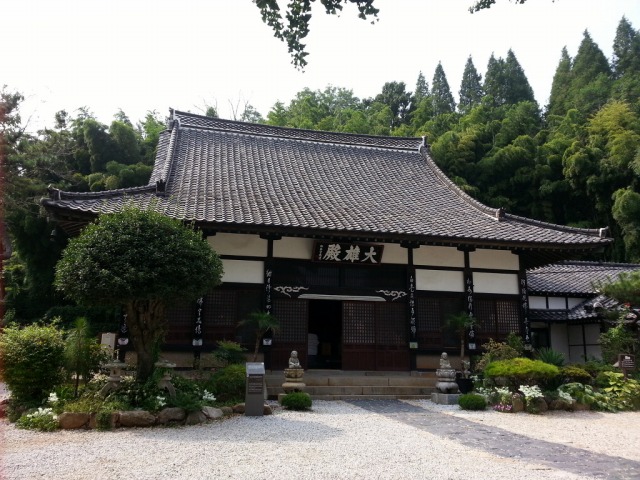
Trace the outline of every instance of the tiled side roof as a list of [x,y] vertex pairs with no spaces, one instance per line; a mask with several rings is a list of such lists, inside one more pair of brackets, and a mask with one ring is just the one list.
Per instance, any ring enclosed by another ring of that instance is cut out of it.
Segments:
[[546,294],[577,295],[582,296],[596,293],[595,285],[616,280],[622,272],[629,272],[640,269],[640,265],[634,264],[601,263],[591,262],[563,262],[527,271],[527,281],[529,292],[533,294]]
[[603,295],[586,300],[568,310],[562,309],[531,309],[529,316],[530,321],[558,322],[597,323],[603,320],[603,312],[617,308],[619,306],[619,302]]
[[[93,214],[117,211],[125,202],[145,208],[151,206],[162,213],[184,220],[194,220],[216,227],[237,226],[294,230],[322,234],[355,235],[432,243],[456,243],[531,248],[583,249],[608,244],[610,240],[601,236],[597,230],[574,229],[504,214],[477,202],[456,187],[436,166],[424,147],[418,152],[419,139],[401,139],[287,129],[234,122],[175,112],[171,128],[162,135],[149,187],[99,194],[75,194],[56,191],[49,200],[43,202],[47,208],[70,212]],[[155,194],[155,183],[166,178],[166,187]]]

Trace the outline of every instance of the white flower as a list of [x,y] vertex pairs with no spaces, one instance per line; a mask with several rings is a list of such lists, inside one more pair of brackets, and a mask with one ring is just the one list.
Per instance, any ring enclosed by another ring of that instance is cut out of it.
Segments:
[[202,399],[206,401],[213,402],[216,400],[216,397],[211,393],[206,390],[205,389],[202,398]]
[[156,401],[159,407],[162,407],[166,405],[166,398],[161,396],[156,396]]
[[522,385],[519,387],[519,391],[524,395],[526,400],[543,397],[543,395],[539,387],[536,385],[532,386]]
[[48,399],[48,403],[53,404],[57,403],[59,400],[56,393],[55,392],[51,392],[53,393],[50,393]]

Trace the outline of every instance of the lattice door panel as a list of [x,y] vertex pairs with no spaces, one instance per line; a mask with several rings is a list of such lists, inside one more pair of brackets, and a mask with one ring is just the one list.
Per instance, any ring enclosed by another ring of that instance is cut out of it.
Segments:
[[370,303],[345,301],[343,304],[343,369],[348,370],[375,370],[375,353],[376,349],[375,342],[376,338],[375,323],[375,311],[374,304]]
[[288,360],[292,350],[297,350],[301,364],[305,367],[307,366],[307,344],[308,322],[308,302],[303,300],[275,299],[273,303],[273,314],[279,321],[281,329],[273,335],[273,344],[271,348],[271,369],[282,369],[288,367]]

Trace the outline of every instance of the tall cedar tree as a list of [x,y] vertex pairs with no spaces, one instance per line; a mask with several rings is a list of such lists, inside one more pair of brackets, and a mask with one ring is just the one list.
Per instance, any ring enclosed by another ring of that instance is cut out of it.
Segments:
[[572,80],[567,102],[573,108],[577,108],[586,117],[592,115],[608,101],[611,93],[611,81],[612,73],[607,59],[602,51],[592,39],[586,29],[572,66]]
[[618,25],[613,45],[613,52],[612,65],[615,77],[620,78],[628,72],[637,73],[640,71],[640,35],[638,31],[634,30],[632,26],[624,16]]
[[567,98],[571,85],[572,74],[571,70],[572,66],[572,61],[565,46],[562,50],[561,58],[554,74],[547,111],[551,115],[564,116],[569,108]]
[[488,62],[483,87],[484,94],[491,97],[493,106],[505,105],[506,100],[504,92],[505,78],[505,73],[504,60],[501,58],[496,59],[493,52]]
[[421,102],[423,98],[429,97],[429,86],[421,70],[417,79],[414,94],[413,103],[417,106]]
[[434,116],[455,112],[456,105],[453,97],[443,68],[440,61],[435,70],[432,83],[431,95],[432,99],[433,111]]
[[505,92],[505,104],[513,105],[524,101],[535,102],[534,94],[523,69],[519,63],[513,51],[509,49],[506,60],[504,64]]
[[459,92],[459,103],[458,108],[461,113],[466,114],[474,107],[480,104],[483,96],[482,82],[482,77],[477,71],[473,63],[471,55],[469,56],[466,63],[465,68],[463,72],[461,84]]

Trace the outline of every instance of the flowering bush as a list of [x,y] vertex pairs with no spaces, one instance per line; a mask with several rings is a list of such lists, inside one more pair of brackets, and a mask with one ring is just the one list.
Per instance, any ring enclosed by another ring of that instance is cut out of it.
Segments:
[[39,407],[35,412],[23,414],[17,421],[15,425],[19,428],[46,431],[53,431],[59,428],[57,417],[51,408],[45,408]]

